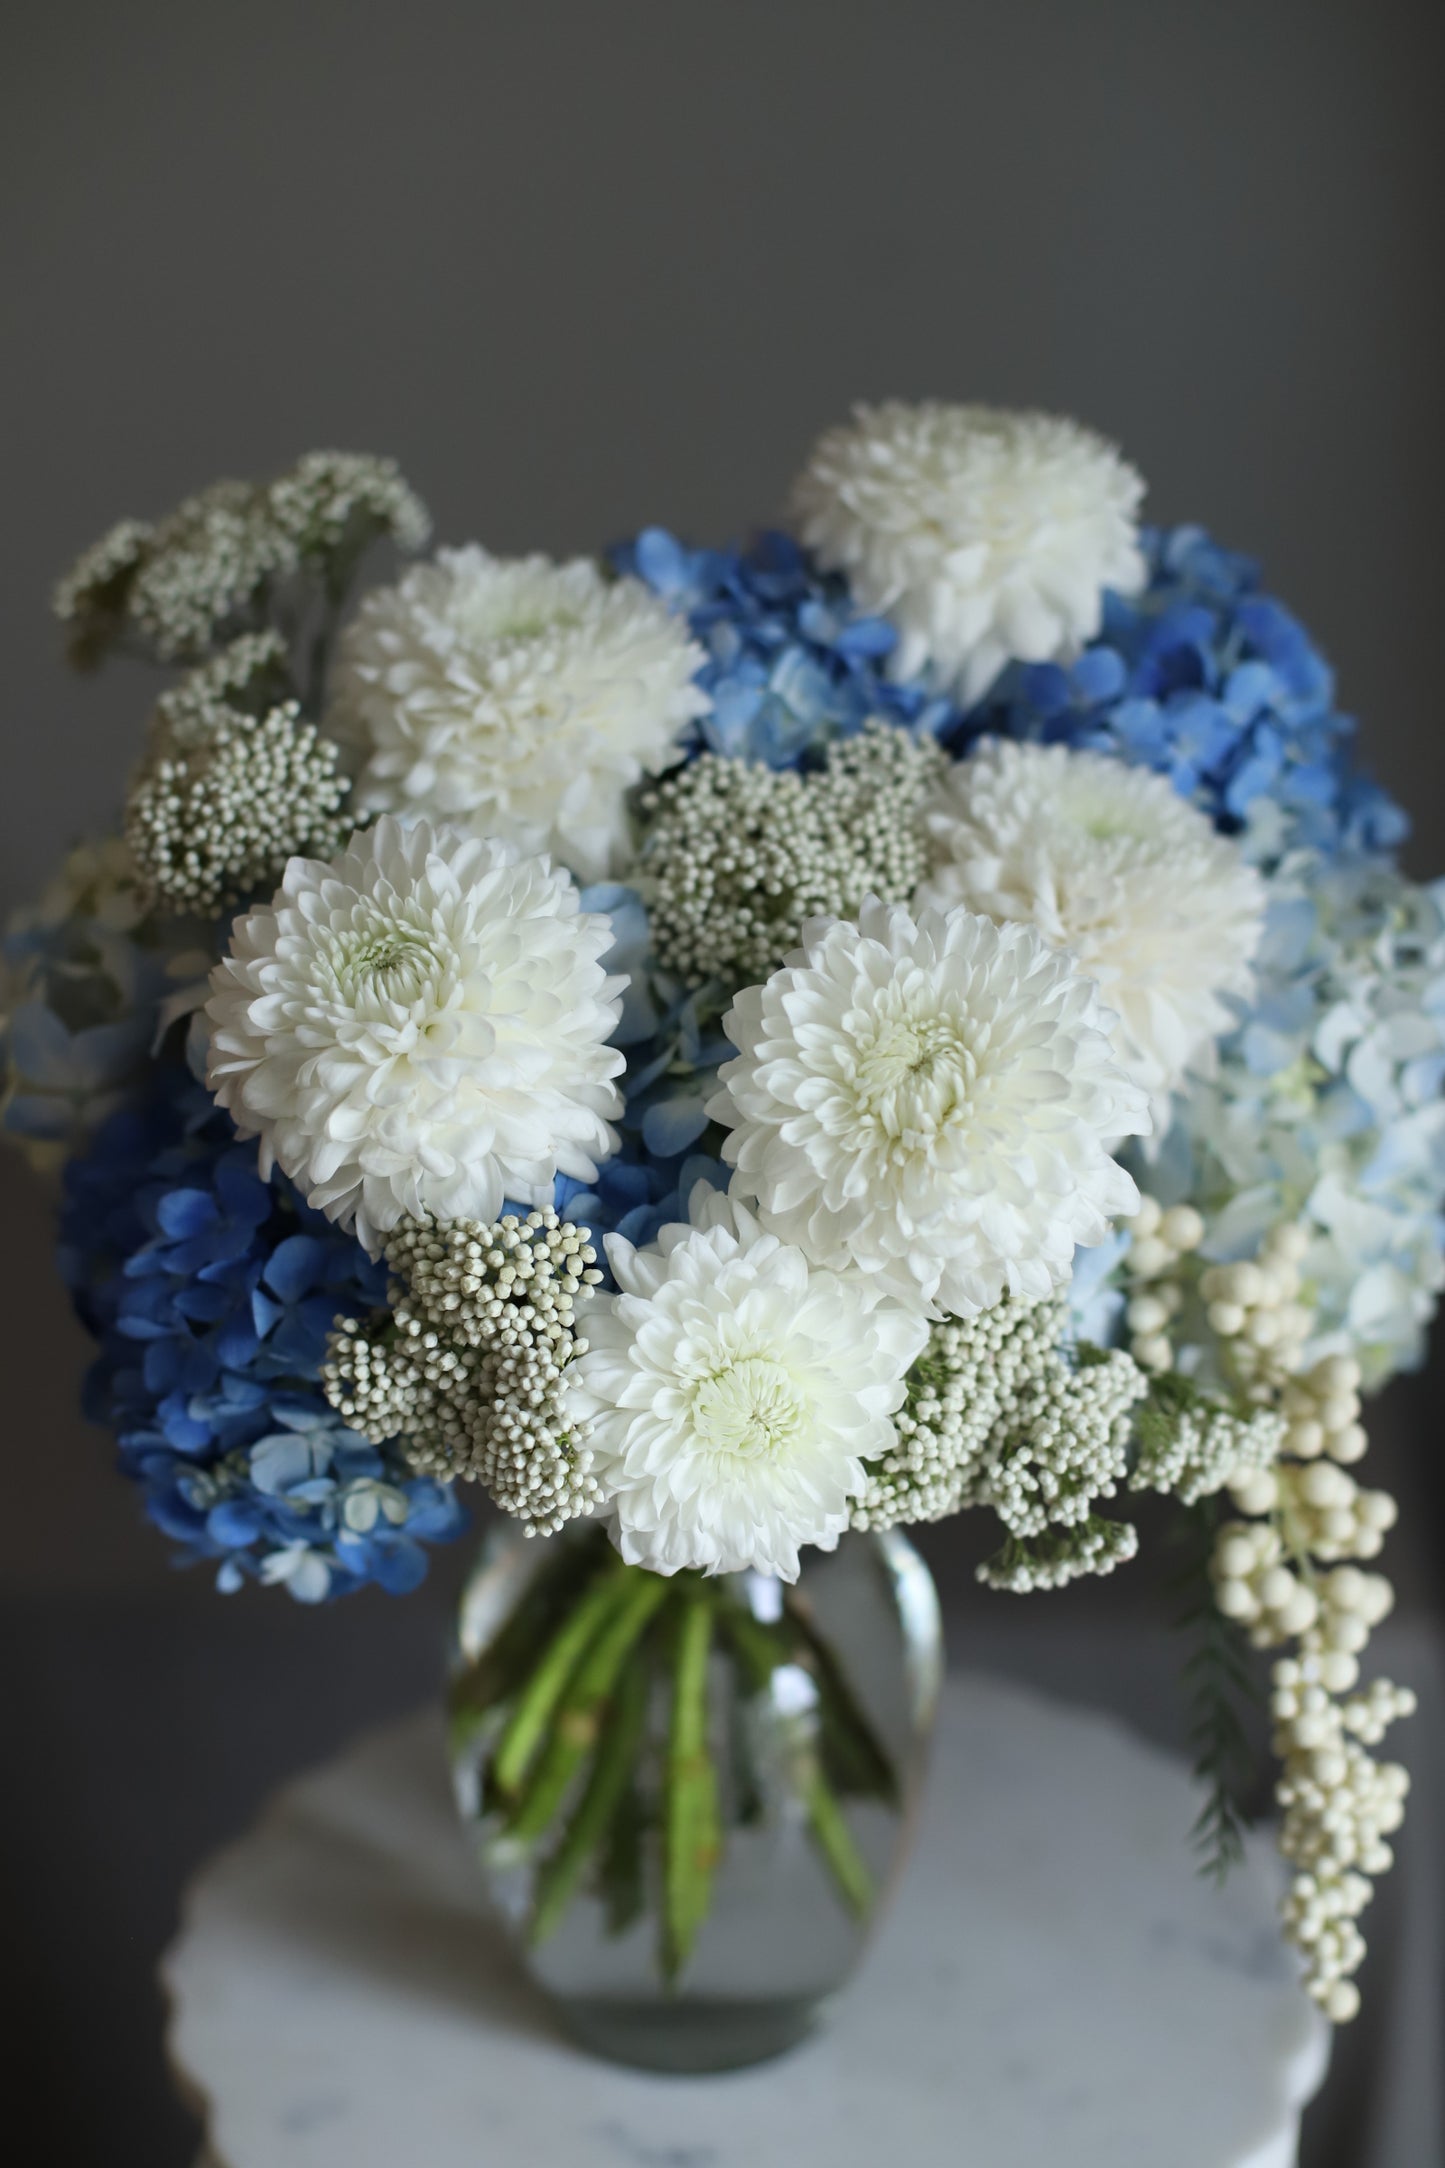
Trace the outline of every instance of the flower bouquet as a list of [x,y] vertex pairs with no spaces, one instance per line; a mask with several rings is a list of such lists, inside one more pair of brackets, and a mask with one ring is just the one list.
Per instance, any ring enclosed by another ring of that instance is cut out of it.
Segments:
[[267,485],[221,482],[154,524],[125,520],[79,560],[56,597],[79,666],[130,651],[178,671],[156,702],[118,836],[79,848],[7,938],[4,1128],[62,1176],[60,1264],[99,1350],[87,1396],[161,1531],[231,1592],[254,1578],[305,1602],[414,1585],[475,1494],[500,1510],[464,1602],[450,1716],[459,1790],[505,1919],[575,2026],[611,2052],[688,2068],[750,2059],[794,2038],[851,1967],[907,1826],[938,1679],[937,1606],[903,1528],[974,1508],[997,1524],[988,1585],[1042,1591],[1132,1558],[1128,1492],[1170,1493],[1194,1551],[1204,1850],[1221,1867],[1239,1844],[1238,1690],[1250,1648],[1269,1650],[1289,1934],[1310,1992],[1335,2021],[1357,2008],[1358,1922],[1401,1816],[1406,1773],[1370,1752],[1412,1697],[1359,1665],[1391,1590],[1371,1566],[1396,1508],[1359,1482],[1361,1393],[1417,1359],[1445,1270],[1445,896],[1397,871],[1400,811],[1356,771],[1327,665],[1250,565],[1192,528],[1141,528],[1142,482],[1110,444],[1067,420],[976,407],[887,403],[824,435],[791,493],[788,528],[715,552],[649,528],[596,563],[446,549],[352,599],[368,551],[421,552],[427,515],[389,461],[319,452]]

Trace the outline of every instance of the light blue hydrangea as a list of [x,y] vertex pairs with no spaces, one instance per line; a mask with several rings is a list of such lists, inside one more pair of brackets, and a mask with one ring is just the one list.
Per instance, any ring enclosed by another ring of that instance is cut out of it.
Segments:
[[1306,1297],[1319,1305],[1321,1348],[1355,1352],[1370,1386],[1423,1359],[1424,1335],[1445,1275],[1445,884],[1416,885],[1379,857],[1326,859],[1311,853],[1295,855],[1280,868],[1258,965],[1258,999],[1238,1031],[1221,1045],[1217,1075],[1191,1087],[1149,1186],[1158,1192],[1189,1195],[1208,1215],[1205,1255],[1223,1260],[1252,1254],[1269,1226],[1297,1218],[1311,1230],[1311,1248],[1303,1264]]
[[187,974],[208,967],[207,930],[191,920],[151,918],[131,853],[120,839],[110,839],[72,851],[37,905],[13,916],[0,947],[0,1128],[39,1166],[54,1167],[86,1139],[146,1076],[163,1005]]

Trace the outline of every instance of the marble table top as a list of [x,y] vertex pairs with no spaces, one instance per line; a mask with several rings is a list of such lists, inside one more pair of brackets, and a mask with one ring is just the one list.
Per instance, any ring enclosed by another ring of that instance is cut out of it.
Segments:
[[783,2060],[749,2072],[679,2080],[610,2067],[567,2043],[511,1962],[487,1916],[467,1840],[453,1815],[438,1715],[429,1712],[372,1736],[279,1794],[253,1832],[198,1875],[163,1973],[173,2005],[169,2047],[179,2083],[204,2107],[215,2168],[804,2168],[892,2168],[1291,2168],[1301,2110],[1325,2072],[1328,2033],[1299,1987],[1274,1925],[1280,1874],[1265,1836],[1221,1892],[1195,1875],[1186,1839],[1196,1804],[1184,1769],[1109,1718],[979,1676],[950,1682],[919,1848],[865,1968],[824,2031]]

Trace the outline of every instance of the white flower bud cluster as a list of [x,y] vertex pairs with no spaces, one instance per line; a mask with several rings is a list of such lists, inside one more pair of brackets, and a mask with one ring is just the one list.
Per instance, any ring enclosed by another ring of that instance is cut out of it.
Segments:
[[[1352,1685],[1358,1669],[1355,1660],[1371,1633],[1393,1606],[1393,1589],[1384,1575],[1363,1573],[1352,1564],[1321,1574],[1295,1564],[1276,1521],[1225,1522],[1217,1532],[1211,1562],[1216,1604],[1223,1615],[1244,1626],[1254,1647],[1271,1647],[1291,1638],[1308,1636],[1311,1652],[1329,1660],[1327,1683],[1336,1691]],[[1334,1663],[1336,1657],[1348,1657],[1349,1663]]]
[[329,858],[340,848],[353,823],[340,812],[350,784],[339,771],[339,748],[302,717],[298,703],[288,700],[259,717],[219,705],[205,734],[194,728],[187,748],[167,748],[164,734],[133,782],[126,806],[124,834],[153,894],[175,911],[209,915],[238,902],[258,888],[274,885],[292,855]]
[[1259,1518],[1225,1523],[1217,1532],[1212,1561],[1216,1603],[1260,1648],[1297,1638],[1299,1650],[1273,1666],[1274,1747],[1284,1763],[1275,1794],[1283,1813],[1281,1849],[1297,1870],[1283,1908],[1285,1931],[1303,1954],[1307,1988],[1333,2022],[1348,2022],[1360,2007],[1353,1976],[1366,1948],[1357,1922],[1392,1854],[1386,1839],[1401,1822],[1409,1777],[1399,1765],[1376,1763],[1366,1749],[1379,1744],[1389,1723],[1413,1711],[1414,1695],[1383,1680],[1360,1690],[1360,1659],[1372,1632],[1394,1606],[1390,1581],[1356,1562],[1377,1557],[1398,1510],[1388,1493],[1363,1488],[1346,1470],[1367,1448],[1360,1416],[1360,1366],[1350,1357],[1331,1355],[1302,1370],[1302,1351],[1315,1330],[1315,1314],[1299,1299],[1299,1263],[1307,1244],[1302,1229],[1284,1225],[1267,1238],[1256,1262],[1212,1267],[1201,1275],[1200,1290],[1226,1366],[1253,1400],[1276,1406],[1284,1426],[1283,1453],[1276,1465],[1238,1471],[1229,1485],[1239,1510]]
[[1381,1679],[1342,1705],[1332,1698],[1314,1658],[1280,1660],[1273,1668],[1274,1745],[1285,1766],[1275,1794],[1284,1811],[1280,1848],[1297,1870],[1281,1909],[1285,1930],[1305,1958],[1307,1988],[1333,2022],[1346,2022],[1357,2014],[1360,1996],[1352,1978],[1366,1951],[1356,1922],[1373,1894],[1373,1877],[1391,1867],[1394,1853],[1386,1840],[1402,1825],[1409,1773],[1398,1763],[1377,1763],[1365,1749],[1379,1744],[1391,1723],[1414,1712],[1414,1693]]
[[603,1501],[584,1427],[563,1419],[560,1388],[564,1370],[587,1345],[575,1330],[577,1301],[601,1279],[586,1232],[548,1209],[492,1222],[403,1220],[388,1237],[385,1254],[394,1274],[390,1313],[374,1324],[339,1319],[321,1375],[328,1398],[341,1415],[376,1442],[399,1434],[411,1465],[444,1480],[463,1478],[481,1482],[501,1509],[524,1521],[528,1534],[553,1534],[569,1519],[598,1510]]
[[1148,1193],[1141,1195],[1138,1213],[1122,1224],[1133,1237],[1123,1262],[1130,1288],[1125,1318],[1130,1336],[1130,1350],[1141,1367],[1156,1374],[1171,1370],[1175,1357],[1169,1328],[1185,1302],[1185,1291],[1178,1272],[1185,1256],[1197,1249],[1206,1228],[1199,1212],[1185,1203],[1165,1209]]
[[663,967],[695,982],[715,978],[734,985],[764,980],[800,942],[804,922],[814,917],[853,918],[869,893],[887,902],[905,901],[928,871],[928,847],[918,815],[947,760],[935,741],[874,721],[860,735],[833,743],[817,771],[776,770],[708,753],[643,795],[638,803],[646,825],[641,866],[657,958]]
[[1247,1395],[1263,1404],[1270,1402],[1299,1367],[1302,1352],[1315,1327],[1314,1311],[1300,1299],[1300,1262],[1308,1247],[1308,1233],[1299,1225],[1284,1223],[1273,1229],[1263,1243],[1256,1260],[1211,1266],[1201,1274],[1199,1288],[1209,1325],[1222,1344],[1225,1362]]
[[907,1401],[894,1421],[897,1444],[887,1456],[867,1465],[868,1487],[853,1507],[852,1524],[859,1529],[883,1529],[902,1524],[938,1521],[974,1501],[973,1486],[987,1458],[993,1431],[1029,1375],[1039,1376],[1053,1358],[1063,1320],[1059,1304],[1011,1297],[966,1319],[948,1318],[932,1326],[927,1347],[909,1374]]
[[[1139,1450],[1129,1487],[1172,1494],[1189,1506],[1252,1474],[1267,1476],[1279,1454],[1285,1430],[1284,1420],[1268,1408],[1241,1414],[1170,1376],[1163,1377],[1139,1414],[1137,1429]],[[1165,1388],[1177,1384],[1180,1390],[1169,1394]]]
[[1384,1537],[1399,1517],[1396,1502],[1388,1492],[1362,1489],[1344,1469],[1328,1459],[1243,1470],[1229,1481],[1236,1504],[1246,1515],[1280,1515],[1298,1549],[1325,1563],[1377,1557],[1383,1549]]
[[1367,1448],[1367,1435],[1360,1422],[1361,1365],[1351,1356],[1333,1355],[1324,1357],[1306,1372],[1292,1377],[1282,1390],[1279,1404],[1288,1421],[1287,1451],[1302,1460],[1311,1460],[1323,1455],[1340,1464],[1351,1465],[1361,1460]]

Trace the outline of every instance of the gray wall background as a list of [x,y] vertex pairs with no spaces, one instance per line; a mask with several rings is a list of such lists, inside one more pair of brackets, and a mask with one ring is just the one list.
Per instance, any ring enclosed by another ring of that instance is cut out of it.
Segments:
[[[0,461],[5,519],[0,904],[24,899],[68,841],[112,817],[154,687],[127,665],[85,683],[66,678],[46,604],[50,579],[115,516],[156,512],[220,472],[266,473],[318,443],[394,452],[451,539],[568,553],[652,520],[718,539],[770,515],[813,435],[859,396],[936,394],[1061,407],[1115,434],[1149,478],[1152,516],[1197,519],[1264,558],[1272,586],[1324,637],[1379,772],[1415,811],[1414,872],[1445,867],[1440,681],[1445,322],[1441,291],[1441,20],[1408,0],[778,0],[593,0],[211,5],[54,3],[13,16],[0,44]],[[407,1608],[368,1598],[316,1619],[265,1596],[222,1608],[199,1576],[177,1577],[73,1405],[84,1344],[50,1275],[46,1200],[8,1157],[0,1165],[6,1417],[0,1571],[40,1782],[19,1809],[17,1860],[54,1830],[88,1831],[67,1874],[80,1965],[57,1956],[53,1892],[17,1891],[34,1931],[22,2030],[34,2072],[89,2072],[96,2118],[128,2105],[149,2163],[185,2159],[185,2129],[163,2109],[150,2006],[120,2007],[168,1922],[187,1858],[243,1817],[264,1780],[432,1677],[447,1578]],[[1436,1449],[1427,1387],[1393,1394],[1388,1455],[1406,1494],[1429,1491]],[[102,2126],[49,2092],[57,2159],[83,2159]],[[1418,1519],[1395,1555],[1421,1598],[1436,1584],[1434,1541]]]

